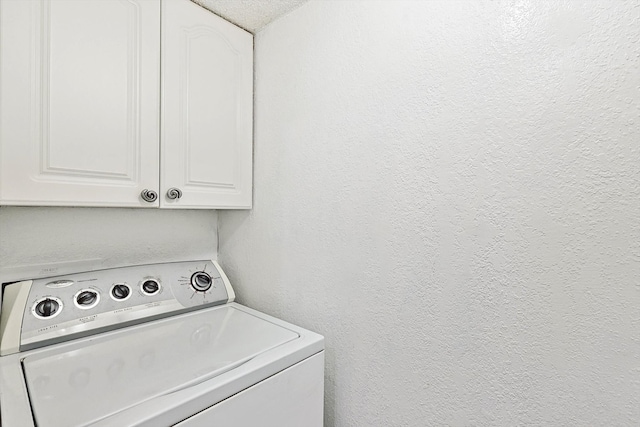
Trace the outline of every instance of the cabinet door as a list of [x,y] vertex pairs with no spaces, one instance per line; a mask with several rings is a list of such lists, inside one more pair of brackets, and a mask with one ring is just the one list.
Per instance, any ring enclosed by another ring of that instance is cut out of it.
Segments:
[[[161,158],[161,207],[172,208],[251,208],[252,152],[253,36],[188,0],[164,0],[163,5],[162,50],[162,109]],[[178,188],[183,195],[173,200],[166,194],[172,188]]]
[[160,5],[158,1],[138,0],[1,0],[0,8],[0,204],[13,205],[140,206],[158,206],[158,202],[144,202],[140,196],[142,189],[158,190],[159,140]]

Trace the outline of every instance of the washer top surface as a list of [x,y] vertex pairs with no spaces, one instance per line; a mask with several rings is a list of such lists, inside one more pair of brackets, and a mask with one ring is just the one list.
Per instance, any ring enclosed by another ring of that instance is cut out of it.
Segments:
[[86,426],[160,396],[164,396],[201,383],[236,368],[260,354],[299,337],[298,333],[229,306],[219,306],[101,335],[92,340],[90,344],[74,348],[52,349],[25,357],[22,363],[35,420],[39,427]]

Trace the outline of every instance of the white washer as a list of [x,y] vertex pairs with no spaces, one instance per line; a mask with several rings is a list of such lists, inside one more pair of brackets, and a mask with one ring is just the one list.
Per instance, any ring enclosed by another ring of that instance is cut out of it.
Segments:
[[272,426],[276,427],[323,426],[323,406],[324,340],[322,336],[235,303],[233,291],[220,267],[212,261],[158,264],[97,271],[14,283],[4,287],[0,331],[0,424],[5,427],[140,426]]

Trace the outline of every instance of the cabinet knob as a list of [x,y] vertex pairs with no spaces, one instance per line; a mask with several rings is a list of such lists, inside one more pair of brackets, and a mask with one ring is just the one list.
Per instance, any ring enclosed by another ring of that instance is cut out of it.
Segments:
[[156,192],[152,190],[145,189],[141,192],[141,196],[144,201],[151,203],[156,201],[158,197],[157,193]]
[[172,200],[179,199],[182,197],[182,192],[180,189],[173,187],[169,189],[168,190],[166,194],[168,199]]

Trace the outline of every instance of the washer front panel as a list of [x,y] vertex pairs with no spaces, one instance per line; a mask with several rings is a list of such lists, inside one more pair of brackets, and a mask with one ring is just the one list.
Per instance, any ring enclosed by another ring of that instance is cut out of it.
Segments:
[[93,341],[70,351],[65,347],[26,356],[22,363],[34,416],[39,427],[59,427],[92,425],[98,420],[105,420],[106,425],[127,425],[122,423],[108,422],[108,417],[122,410],[170,393],[179,391],[211,379],[235,368],[263,353],[300,337],[298,333],[227,305],[208,309],[150,323],[129,330],[96,337]]
[[[20,349],[24,350],[135,323],[185,311],[227,302],[229,298],[221,274],[211,261],[155,264],[96,271],[36,280],[32,284],[23,317]],[[32,309],[38,302],[48,298],[61,302],[61,309],[52,316],[48,317],[35,316]],[[191,284],[191,275],[202,270],[211,276],[213,282],[211,288],[203,292],[193,288]],[[81,292],[86,290],[98,293],[97,302],[89,307],[80,307],[75,299]],[[130,294],[125,298],[120,300],[112,298],[110,294],[114,285],[123,283],[129,286]],[[159,283],[159,290],[152,294],[145,293],[140,285],[146,280],[153,280]]]

